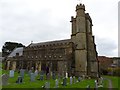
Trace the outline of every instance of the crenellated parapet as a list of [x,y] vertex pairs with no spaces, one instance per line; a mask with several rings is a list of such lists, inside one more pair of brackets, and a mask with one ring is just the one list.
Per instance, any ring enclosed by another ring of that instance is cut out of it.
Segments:
[[80,3],[79,6],[77,3],[76,10],[76,11],[80,9],[83,9],[85,12],[85,5]]

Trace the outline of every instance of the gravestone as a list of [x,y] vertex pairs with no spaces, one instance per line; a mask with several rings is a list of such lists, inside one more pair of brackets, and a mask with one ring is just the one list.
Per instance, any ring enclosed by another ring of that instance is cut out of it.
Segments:
[[35,74],[33,73],[31,73],[30,80],[30,81],[34,82],[32,81],[35,81]]
[[50,88],[50,82],[46,82],[45,84],[45,88],[48,89]]
[[3,74],[2,77],[2,84],[3,86],[8,84],[8,82],[9,76],[7,74]]
[[73,76],[73,82],[76,83],[76,78],[77,77]]
[[10,70],[9,73],[9,77],[14,77],[14,70]]
[[95,80],[95,87],[97,90],[98,86],[98,82],[99,81]]
[[38,70],[35,70],[35,76],[38,76]]
[[70,84],[72,84],[72,75],[70,78]]
[[20,72],[20,77],[21,75],[23,79],[24,78],[24,74],[25,70],[23,69],[21,69]]
[[59,86],[59,82],[57,78],[55,81],[55,88],[58,88]]
[[67,84],[67,80],[65,76],[63,79],[63,86],[66,86]]
[[52,79],[55,80],[56,79],[55,72],[53,72],[52,75]]
[[78,77],[78,82],[82,81],[81,80],[81,77]]
[[66,71],[66,78],[68,78],[68,73]]
[[84,80],[85,79],[85,75],[82,75],[82,79]]
[[40,76],[39,80],[44,80],[44,72],[42,71],[40,72]]
[[29,77],[31,75],[32,71],[33,70],[29,70],[28,73]]
[[15,82],[19,84],[23,82],[23,80],[22,76],[18,76],[18,80]]

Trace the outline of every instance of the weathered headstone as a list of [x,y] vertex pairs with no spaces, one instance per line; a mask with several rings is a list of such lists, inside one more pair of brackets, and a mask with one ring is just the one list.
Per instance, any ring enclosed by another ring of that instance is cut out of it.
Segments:
[[45,88],[48,89],[50,88],[50,82],[46,82],[45,84]]
[[57,78],[55,81],[55,88],[58,88],[59,86],[59,82]]
[[73,82],[76,83],[76,78],[77,77],[73,76]]
[[78,82],[82,81],[81,80],[81,77],[78,77]]
[[9,77],[14,77],[14,70],[10,70],[9,73]]
[[66,78],[68,78],[68,73],[66,71]]
[[32,73],[31,72],[30,81],[35,81],[35,75],[36,74]]
[[23,82],[23,80],[22,76],[18,76],[18,80],[15,82],[19,84]]
[[99,81],[95,80],[95,89],[97,90],[98,88],[98,82]]
[[32,71],[33,70],[29,70],[28,73],[29,77],[31,75]]
[[70,78],[70,84],[72,84],[72,75]]
[[3,74],[2,77],[2,85],[7,85],[8,84],[8,80],[9,76],[7,74]]
[[39,80],[44,80],[44,72],[42,71],[40,72],[40,76]]
[[66,86],[67,84],[67,80],[65,76],[63,79],[63,86]]
[[52,75],[52,79],[55,80],[56,79],[55,72],[53,72]]
[[38,76],[38,70],[35,70],[35,76]]
[[23,79],[24,78],[24,74],[25,70],[23,69],[21,69],[20,72],[20,77],[21,75]]

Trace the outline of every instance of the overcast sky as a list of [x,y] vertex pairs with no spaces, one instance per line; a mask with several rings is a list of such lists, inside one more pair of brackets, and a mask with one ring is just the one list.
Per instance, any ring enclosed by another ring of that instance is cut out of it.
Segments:
[[71,34],[71,24],[70,22],[71,16],[75,16],[75,8],[77,4],[81,2],[85,4],[86,8],[86,12],[89,13],[92,19],[93,23],[93,33],[95,36],[95,42],[97,46],[97,49],[98,55],[109,56],[118,56],[118,1],[120,0],[0,0],[0,48],[1,50],[5,42],[9,41],[12,42],[16,42],[21,43],[27,46],[28,45],[33,41],[33,43],[41,42],[46,41],[58,40],[65,39],[69,39]]

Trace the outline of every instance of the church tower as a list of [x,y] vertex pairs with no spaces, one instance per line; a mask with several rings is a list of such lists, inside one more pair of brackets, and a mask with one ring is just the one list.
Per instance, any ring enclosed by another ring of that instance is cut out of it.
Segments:
[[74,49],[75,65],[75,74],[76,76],[80,76],[84,75],[95,76],[95,78],[98,73],[97,64],[97,56],[96,47],[94,43],[94,36],[92,36],[92,21],[88,13],[85,13],[85,6],[84,4],[80,4],[76,6],[76,15],[75,19],[72,15],[71,19],[72,27],[72,33],[71,37],[72,41],[74,44]]

